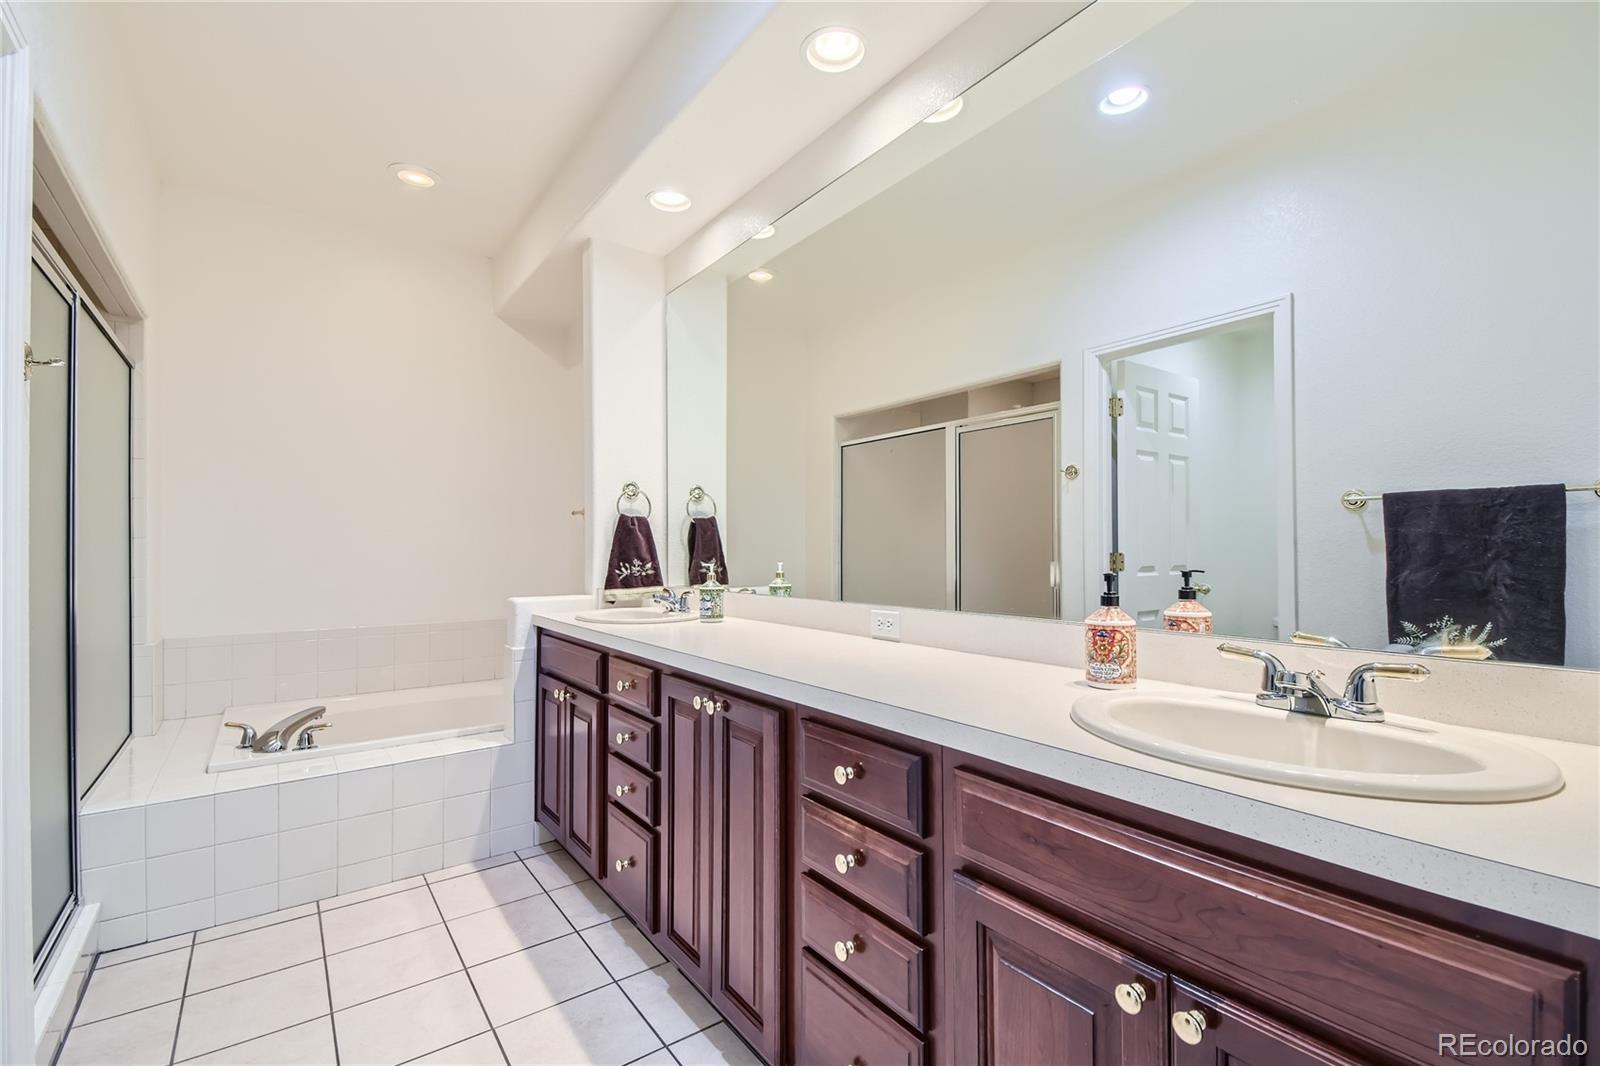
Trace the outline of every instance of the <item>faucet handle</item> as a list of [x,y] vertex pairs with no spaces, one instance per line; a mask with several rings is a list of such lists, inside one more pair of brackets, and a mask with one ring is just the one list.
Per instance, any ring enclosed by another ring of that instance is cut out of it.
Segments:
[[314,733],[333,727],[333,722],[317,722],[303,727],[298,735],[296,743],[296,750],[311,750],[316,747]]
[[224,722],[224,728],[236,728],[242,731],[239,742],[235,747],[242,750],[252,748],[257,738],[257,731],[251,724],[239,722]]
[[1280,680],[1287,672],[1286,667],[1277,657],[1265,651],[1227,642],[1217,645],[1217,650],[1223,657],[1257,662],[1262,666],[1263,674],[1261,689],[1262,693],[1281,694]]
[[1377,706],[1376,679],[1381,678],[1419,683],[1432,674],[1427,667],[1417,663],[1396,663],[1370,662],[1357,667],[1350,674],[1345,685],[1344,700],[1363,706]]

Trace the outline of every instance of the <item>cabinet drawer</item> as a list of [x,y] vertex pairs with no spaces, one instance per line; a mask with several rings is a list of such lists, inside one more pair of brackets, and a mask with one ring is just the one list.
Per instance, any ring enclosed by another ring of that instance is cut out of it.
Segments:
[[610,750],[625,757],[638,766],[653,771],[657,769],[655,739],[655,727],[652,722],[614,706],[609,715],[607,743]]
[[607,694],[612,701],[651,717],[659,716],[655,698],[657,671],[649,667],[610,655],[608,662],[608,677]]
[[605,862],[602,872],[606,889],[619,905],[647,931],[655,932],[655,878],[657,838],[656,833],[639,825],[618,807],[608,804]]
[[804,864],[818,873],[823,881],[907,924],[914,932],[924,932],[924,853],[919,849],[910,847],[807,798],[802,800],[801,848]]
[[597,692],[603,688],[603,655],[598,651],[571,643],[541,631],[539,642],[539,666],[542,671],[557,674],[569,681]]
[[803,722],[801,765],[803,787],[827,795],[844,805],[896,828],[921,836],[924,831],[924,795],[925,759],[920,755],[847,733],[811,719]]
[[[614,754],[609,754],[607,760],[606,796],[614,803],[631,813],[643,823],[653,826],[658,825],[656,784],[653,775],[641,770]],[[613,710],[613,723],[616,717]]]
[[1463,1032],[1503,1034],[1537,1041],[1580,1030],[1582,974],[1570,967],[1468,937],[1319,888],[1245,866],[965,771],[954,772],[948,831],[955,861],[994,871],[1136,940],[1157,947],[1191,969],[1413,1062],[1438,1061],[1437,1034]]
[[799,897],[801,941],[871,993],[900,1018],[919,1029],[924,1029],[925,949],[920,943],[904,936],[808,875],[802,877]]
[[848,1063],[875,1066],[921,1066],[924,1059],[924,1042],[827,969],[824,963],[807,951],[803,957],[799,993],[796,1044],[796,1062],[808,1064]]

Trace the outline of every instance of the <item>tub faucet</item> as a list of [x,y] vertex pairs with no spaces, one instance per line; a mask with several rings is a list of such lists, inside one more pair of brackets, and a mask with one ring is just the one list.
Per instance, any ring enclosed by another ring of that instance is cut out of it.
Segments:
[[652,602],[663,604],[667,613],[688,613],[690,609],[689,602],[693,591],[687,589],[679,595],[674,595],[669,588],[656,593],[652,597]]
[[1224,642],[1217,649],[1224,657],[1258,661],[1263,667],[1261,690],[1254,698],[1259,706],[1316,716],[1377,723],[1384,721],[1384,713],[1377,701],[1376,681],[1378,677],[1419,682],[1431,674],[1425,666],[1412,663],[1366,663],[1353,670],[1348,678],[1342,695],[1335,695],[1322,685],[1326,675],[1321,671],[1297,672],[1288,670],[1276,656],[1264,651]]
[[301,730],[324,715],[326,711],[325,705],[316,705],[283,719],[259,735],[252,746],[252,750],[262,753],[271,753],[287,750],[293,741],[295,733]]

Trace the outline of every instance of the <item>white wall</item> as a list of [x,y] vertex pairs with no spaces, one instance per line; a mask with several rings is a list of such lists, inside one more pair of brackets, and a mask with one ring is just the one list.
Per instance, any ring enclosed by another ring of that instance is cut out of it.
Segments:
[[[636,482],[650,499],[651,525],[662,566],[666,565],[665,545],[672,504],[667,497],[665,449],[665,294],[661,257],[593,240],[585,246],[583,262],[583,394],[586,413],[587,542],[583,589],[603,588],[617,513],[618,496],[624,482]],[[562,452],[560,461],[571,465],[580,453],[575,445]]]
[[150,503],[159,578],[153,593],[162,635],[186,637],[361,625],[479,620],[498,616],[510,595],[571,590],[581,578],[581,525],[567,514],[584,496],[577,463],[583,420],[580,370],[535,347],[494,314],[487,259],[410,246],[253,204],[166,186],[160,198],[158,347],[151,358]]
[[[712,497],[694,508],[693,515],[708,515],[714,502],[725,553],[731,564],[732,549],[723,508],[728,497],[727,396],[729,387],[727,356],[728,333],[727,288],[720,277],[707,274],[682,285],[666,303],[666,338],[673,358],[665,385],[667,411],[693,412],[692,416],[668,422],[667,448],[666,543],[661,545],[670,584],[689,584],[687,541],[691,512],[685,509],[691,489],[697,485]],[[726,573],[718,579],[727,584],[755,584],[751,581],[735,581]]]
[[[1064,386],[1063,462],[1083,462],[1084,426],[1076,393],[1086,349],[1294,294],[1298,626],[1373,647],[1385,638],[1381,511],[1352,515],[1339,506],[1339,494],[1592,479],[1600,442],[1593,406],[1600,391],[1600,328],[1593,298],[1600,285],[1600,216],[1593,190],[1600,181],[1593,41],[1548,19],[1493,56],[1463,56],[1397,84],[1381,84],[1220,154],[1174,179],[1138,190],[982,259],[908,260],[901,275],[856,278],[874,298],[867,313],[801,338],[811,357],[791,371],[792,395],[804,410],[805,439],[772,431],[759,439],[770,463],[798,463],[812,473],[806,510],[809,570],[831,565],[832,478],[825,478],[835,416],[967,386],[1060,359]],[[1600,666],[1600,500],[1574,494],[1569,508],[1568,662]],[[1063,492],[1064,561],[1072,562],[1084,526],[1082,489]],[[1540,84],[1562,107],[1529,108],[1521,94],[1527,84]],[[733,500],[734,515],[776,504],[775,495]],[[731,299],[736,323],[751,293],[736,285]],[[778,460],[773,452],[802,449],[803,459]],[[753,446],[733,433],[731,454]],[[827,595],[814,579],[804,594]]]

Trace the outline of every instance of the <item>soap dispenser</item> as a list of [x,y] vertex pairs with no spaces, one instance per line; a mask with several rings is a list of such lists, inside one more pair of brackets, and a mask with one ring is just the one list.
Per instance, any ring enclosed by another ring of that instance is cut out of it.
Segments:
[[1182,584],[1178,592],[1178,599],[1162,612],[1163,628],[1168,631],[1192,633],[1211,633],[1213,629],[1213,612],[1198,600],[1199,589],[1193,584],[1193,574],[1206,572],[1200,569],[1181,569]]
[[784,564],[780,561],[777,565],[776,575],[768,586],[768,595],[776,597],[792,597],[792,585],[785,579]]
[[1118,574],[1107,572],[1102,576],[1107,589],[1101,596],[1101,606],[1085,620],[1085,667],[1087,684],[1096,688],[1115,689],[1133,686],[1137,679],[1137,625],[1134,619],[1119,606]]
[[724,602],[726,587],[719,583],[713,575],[699,586],[698,594],[699,602],[699,622],[718,623],[724,619]]

